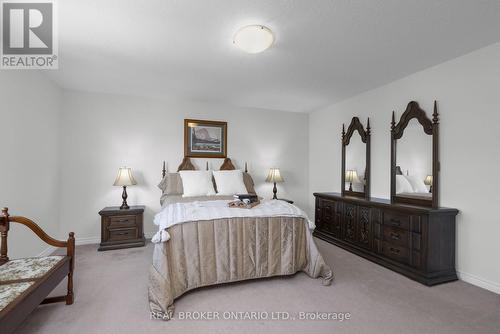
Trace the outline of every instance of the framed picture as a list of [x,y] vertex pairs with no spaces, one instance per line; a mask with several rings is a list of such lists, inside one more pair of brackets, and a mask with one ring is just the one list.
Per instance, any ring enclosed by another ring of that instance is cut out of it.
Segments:
[[214,158],[226,158],[227,154],[227,122],[202,120],[184,119],[184,135],[185,157]]

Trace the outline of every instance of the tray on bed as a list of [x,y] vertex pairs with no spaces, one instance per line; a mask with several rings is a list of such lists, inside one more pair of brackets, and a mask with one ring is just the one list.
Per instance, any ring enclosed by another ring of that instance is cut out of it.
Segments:
[[228,203],[228,206],[231,208],[241,208],[250,209],[260,204],[260,201],[253,202],[249,203],[248,204],[240,200],[236,200]]

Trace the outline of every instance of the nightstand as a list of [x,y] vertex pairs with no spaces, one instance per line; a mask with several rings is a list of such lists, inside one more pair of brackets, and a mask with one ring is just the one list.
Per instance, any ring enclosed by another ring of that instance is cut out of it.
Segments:
[[130,209],[124,209],[122,210],[118,207],[107,207],[101,210],[99,214],[101,217],[101,241],[100,246],[97,250],[101,251],[124,248],[140,247],[145,245],[145,240],[143,232],[143,214],[146,206],[130,206]]

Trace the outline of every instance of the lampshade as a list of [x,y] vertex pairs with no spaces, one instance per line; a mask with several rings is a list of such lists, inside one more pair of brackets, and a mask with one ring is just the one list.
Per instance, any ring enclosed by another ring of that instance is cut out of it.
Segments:
[[133,176],[132,177],[131,168],[121,167],[118,172],[118,174],[115,180],[113,185],[116,186],[127,186],[136,185],[137,183]]
[[433,181],[433,176],[431,175],[427,175],[427,176],[424,181],[424,184],[428,185],[432,185]]
[[345,175],[346,180],[344,181],[349,182],[356,182],[354,181],[358,180],[357,172],[354,170],[347,170],[346,173],[346,177]]
[[266,182],[284,182],[284,180],[281,175],[280,172],[279,168],[270,168],[266,180]]

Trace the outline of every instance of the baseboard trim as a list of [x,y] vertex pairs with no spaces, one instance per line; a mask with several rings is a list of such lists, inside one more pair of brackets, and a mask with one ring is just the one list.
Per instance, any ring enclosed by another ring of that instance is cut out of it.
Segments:
[[[75,240],[75,244],[78,245],[98,244],[101,242],[101,237],[99,236],[94,236],[92,237],[76,237]],[[151,239],[154,235],[157,232],[146,232],[148,233],[144,233],[145,238],[147,239]]]
[[[75,245],[82,245],[99,244],[101,240],[101,236],[95,236],[91,237],[76,237],[75,240]],[[40,252],[37,256],[37,257],[41,257],[50,256],[58,247],[48,246],[47,248]],[[148,232],[144,234],[144,235],[146,239],[151,239],[154,235],[157,232]]]
[[95,236],[91,237],[75,237],[75,244],[77,245],[81,245],[96,244],[100,243],[100,239],[101,240],[100,236]]
[[500,294],[500,284],[479,277],[471,274],[459,271],[457,271],[457,274],[460,280],[490,291],[496,293],[496,294]]

